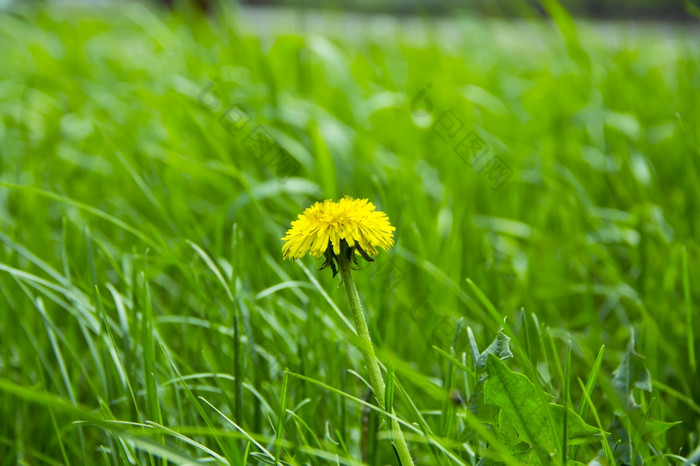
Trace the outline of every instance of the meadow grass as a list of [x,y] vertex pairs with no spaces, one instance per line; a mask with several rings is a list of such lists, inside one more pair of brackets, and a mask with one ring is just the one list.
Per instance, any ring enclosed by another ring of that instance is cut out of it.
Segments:
[[[555,2],[544,2],[555,21],[507,22],[468,17],[400,23],[384,17],[347,22],[321,13],[322,26],[294,12],[281,15],[295,28],[272,30],[253,13],[231,9],[210,20],[191,11],[166,13],[133,4],[97,9],[36,7],[0,12],[0,458],[1,464],[157,464],[205,461],[227,464],[397,464],[391,443],[392,408],[417,464],[696,464],[700,455],[700,385],[697,372],[700,205],[700,52],[697,32],[648,25],[576,24]],[[292,219],[315,201],[347,195],[372,200],[396,226],[396,246],[354,274],[387,384],[385,411],[375,404],[342,287],[316,260],[282,261],[280,240]],[[250,134],[271,136],[274,148],[262,155],[264,140]]]

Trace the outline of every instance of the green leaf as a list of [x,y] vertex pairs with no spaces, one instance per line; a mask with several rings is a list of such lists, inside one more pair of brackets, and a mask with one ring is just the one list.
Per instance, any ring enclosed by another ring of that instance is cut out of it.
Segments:
[[[488,378],[484,386],[485,403],[502,409],[499,419],[500,438],[505,444],[520,450],[519,444],[524,442],[532,446],[536,455],[530,455],[529,464],[547,464],[551,454],[557,452],[559,432],[564,422],[564,406],[546,402],[550,395],[543,393],[524,375],[513,372],[498,358],[492,355],[487,360]],[[568,444],[573,445],[600,441],[600,430],[589,425],[571,409],[567,409],[566,423],[567,421]]]
[[644,357],[636,353],[635,348],[635,340],[634,333],[632,333],[625,356],[618,367],[613,373],[614,376],[612,382],[615,391],[628,410],[639,407],[634,398],[633,390],[635,387],[651,393],[652,387],[651,375],[644,363]]
[[670,422],[666,422],[658,420],[648,419],[644,422],[643,436],[646,438],[652,439],[664,433],[668,430],[678,425],[682,424],[682,421]]
[[467,328],[467,331],[477,376],[478,378],[469,401],[469,410],[476,415],[486,424],[495,424],[498,411],[494,412],[493,408],[484,404],[484,385],[487,379],[486,368],[486,361],[489,354],[501,359],[508,359],[513,357],[510,347],[510,338],[501,332],[497,334],[496,338],[487,349],[482,352],[479,351],[471,328]]
[[619,417],[615,416],[609,428],[611,435],[608,439],[609,444],[614,453],[615,464],[631,464],[631,459],[634,454],[635,460],[634,464],[638,466],[644,466],[644,461],[638,450],[634,450],[631,448],[630,437],[624,424]]
[[499,438],[515,458],[523,462],[528,462],[530,456],[532,452],[532,448],[528,443],[523,441],[516,428],[515,424],[508,415],[505,410],[501,410],[499,417]]
[[[572,409],[568,409],[567,419],[568,437],[568,444],[575,445],[600,441],[601,436],[599,429],[588,424],[576,413]],[[550,404],[548,405],[554,419],[555,425],[559,426],[563,424],[564,414],[564,406],[556,404]]]
[[[587,424],[577,415],[569,409],[567,420],[568,428],[568,445],[576,445],[590,443],[600,441],[601,437],[600,431],[596,428]],[[501,439],[506,445],[514,446],[523,441],[528,441],[521,434],[518,428],[518,419],[512,417],[508,410],[502,410],[499,419],[499,426]],[[550,410],[556,426],[562,426],[564,418],[564,406],[556,404],[547,404],[549,410]]]
[[469,401],[469,411],[475,415],[484,425],[491,425],[496,423],[496,417],[498,413],[493,407],[485,403],[484,388],[487,377],[483,375],[477,382]]
[[556,451],[557,437],[553,426],[549,423],[547,414],[548,406],[542,393],[538,393],[538,388],[523,375],[512,371],[499,359],[493,355],[489,355],[487,361],[488,378],[484,387],[484,400],[486,404],[500,407],[504,412],[520,437],[533,447],[538,458],[544,465],[549,463],[550,453]]
[[477,370],[482,370],[486,368],[488,355],[493,355],[502,360],[513,358],[513,355],[510,349],[510,338],[502,332],[499,332],[496,338],[487,349],[482,352],[477,359],[476,366]]

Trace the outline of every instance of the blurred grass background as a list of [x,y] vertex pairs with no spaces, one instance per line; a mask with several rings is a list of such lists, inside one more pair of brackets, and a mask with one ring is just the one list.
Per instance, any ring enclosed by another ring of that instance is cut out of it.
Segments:
[[[419,2],[404,0],[332,0],[246,0],[239,3],[245,6],[289,6],[307,8],[335,9],[337,11],[346,11],[350,10],[370,13],[411,14],[422,14],[450,16],[457,12],[461,14],[476,14],[483,16],[503,17],[524,16],[529,17],[547,15],[547,9],[542,2],[531,0],[519,1],[487,0],[428,0]],[[698,8],[698,0],[619,0],[612,2],[601,0],[563,0],[560,4],[575,16],[580,18],[652,20],[692,21],[693,17],[689,12]],[[199,9],[214,10],[218,0],[158,0],[161,4],[172,7],[187,3],[195,4]]]
[[[633,334],[654,386],[633,389],[645,418],[626,425],[630,448],[649,464],[680,464],[698,445],[700,387],[697,378],[699,216],[700,54],[697,28],[573,21],[555,2],[544,2],[553,20],[487,20],[469,15],[437,20],[278,10],[228,9],[208,18],[195,9],[162,11],[137,3],[98,7],[21,6],[0,13],[0,243],[0,459],[6,464],[149,462],[149,455],[196,455],[205,451],[156,427],[143,428],[103,421],[155,422],[199,442],[237,465],[251,448],[248,463],[272,461],[247,436],[273,452],[280,407],[294,411],[287,419],[283,460],[292,464],[324,464],[339,456],[378,465],[392,462],[376,423],[357,402],[292,376],[283,384],[285,368],[362,399],[367,388],[349,369],[365,373],[345,320],[346,302],[338,283],[311,258],[293,264],[281,261],[281,238],[294,217],[315,201],[349,195],[372,200],[396,225],[396,247],[356,274],[380,360],[393,370],[407,393],[396,400],[398,413],[414,423],[413,404],[455,455],[474,465],[485,446],[472,438],[465,411],[445,403],[452,388],[467,396],[476,382],[463,374],[458,378],[434,345],[461,359],[472,352],[465,329],[470,327],[481,350],[490,344],[505,319],[523,350],[513,362],[532,361],[542,389],[562,403],[566,342],[572,340],[571,401],[584,399],[576,378],[587,381],[601,345],[605,346],[599,385],[591,394],[604,428],[626,413],[609,384]],[[448,111],[508,167],[509,177],[495,189],[491,173],[469,165],[455,151],[456,138],[443,141],[435,131]],[[260,124],[299,165],[291,176],[248,150],[246,135]],[[450,463],[413,439],[418,464]],[[501,313],[495,319],[466,281],[469,277]],[[595,444],[579,448],[574,459],[588,464],[602,447]],[[644,429],[646,420],[683,424],[653,432]],[[234,428],[196,396],[202,396],[237,424]],[[238,130],[232,108],[249,123]]]

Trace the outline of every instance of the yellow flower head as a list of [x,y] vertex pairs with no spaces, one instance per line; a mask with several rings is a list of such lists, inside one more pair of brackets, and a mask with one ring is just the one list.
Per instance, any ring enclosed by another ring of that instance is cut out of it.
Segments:
[[310,249],[310,255],[319,258],[325,254],[326,260],[322,268],[331,266],[335,276],[337,261],[342,249],[346,249],[349,258],[356,262],[352,252],[362,255],[367,261],[373,261],[372,256],[377,254],[376,246],[387,250],[394,244],[393,237],[394,229],[385,213],[376,210],[375,206],[366,199],[354,199],[347,196],[336,202],[329,200],[316,203],[300,214],[282,239],[285,243],[282,249],[284,258],[292,260],[302,258]]

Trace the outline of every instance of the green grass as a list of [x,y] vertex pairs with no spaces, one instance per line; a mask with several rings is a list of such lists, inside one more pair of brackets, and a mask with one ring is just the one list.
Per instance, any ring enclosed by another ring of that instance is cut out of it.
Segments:
[[[312,22],[284,13],[298,28],[274,33],[232,10],[211,21],[192,13],[158,13],[134,4],[112,9],[43,9],[0,13],[0,464],[160,464],[204,460],[234,464],[395,464],[388,414],[373,403],[342,287],[316,260],[282,261],[280,239],[293,219],[314,201],[346,195],[371,199],[396,225],[396,246],[354,273],[378,356],[386,368],[387,392],[417,464],[578,464],[680,464],[700,457],[700,387],[696,364],[700,319],[697,287],[700,227],[700,51],[697,33],[651,26],[575,24],[554,2],[544,2],[557,22],[512,23],[465,18],[413,22],[403,29],[391,20],[337,23],[319,35]],[[260,124],[290,158],[257,157],[247,149],[246,135]],[[472,130],[490,150],[474,168],[455,152],[454,146]],[[462,132],[444,142],[433,129],[444,128],[449,116]],[[427,87],[430,113],[416,95]]]

